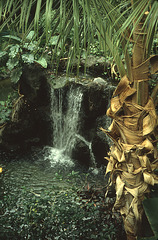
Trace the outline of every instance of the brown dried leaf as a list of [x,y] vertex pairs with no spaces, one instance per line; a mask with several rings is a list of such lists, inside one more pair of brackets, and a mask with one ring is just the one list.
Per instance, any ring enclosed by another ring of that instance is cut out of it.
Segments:
[[149,173],[147,172],[143,172],[144,182],[153,186],[154,186],[154,180],[153,176]]
[[150,60],[151,68],[151,74],[153,74],[157,72],[158,70],[158,55],[154,55],[156,56],[151,56]]
[[124,91],[125,91],[129,84],[130,83],[126,75],[122,78],[121,79],[116,89],[113,94],[113,96],[115,96],[119,95]]
[[123,193],[124,186],[125,184],[121,179],[119,175],[118,175],[116,179],[116,192],[117,200],[120,199]]

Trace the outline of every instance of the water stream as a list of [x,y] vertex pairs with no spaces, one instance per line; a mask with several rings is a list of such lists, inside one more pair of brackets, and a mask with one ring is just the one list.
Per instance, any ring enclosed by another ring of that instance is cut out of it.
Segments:
[[60,89],[53,89],[52,87],[51,94],[51,107],[52,111],[51,115],[52,123],[52,139],[53,147],[49,147],[49,157],[51,160],[51,164],[53,165],[59,163],[61,164],[73,166],[74,164],[73,160],[71,158],[71,154],[76,142],[76,135],[78,132],[79,128],[79,124],[80,112],[83,94],[80,88],[76,88],[70,87],[70,88],[66,93],[62,88]]
[[71,157],[71,152],[74,146],[76,138],[75,134],[78,132],[79,117],[81,106],[81,105],[83,94],[80,88],[75,88],[70,87],[70,88],[65,96],[63,89],[58,89],[58,94],[54,94],[56,90],[52,89],[51,95],[52,101],[51,105],[52,111],[51,118],[52,118],[53,140],[53,145],[54,147],[64,151],[65,154]]

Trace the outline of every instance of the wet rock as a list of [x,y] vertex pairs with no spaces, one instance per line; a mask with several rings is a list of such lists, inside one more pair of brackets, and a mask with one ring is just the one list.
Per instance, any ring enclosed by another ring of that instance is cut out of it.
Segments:
[[114,89],[113,85],[107,80],[99,77],[95,78],[91,78],[82,76],[82,78],[61,76],[57,77],[51,76],[48,77],[41,67],[25,66],[20,82],[20,94],[24,95],[19,101],[19,107],[18,105],[13,118],[12,116],[12,121],[7,124],[1,135],[1,148],[5,148],[7,150],[22,151],[26,151],[30,149],[34,146],[36,147],[48,145],[51,146],[53,145],[52,139],[53,131],[51,123],[52,119],[51,117],[53,110],[51,104],[51,87],[55,88],[53,93],[60,97],[60,89],[62,89],[63,99],[62,98],[63,103],[62,108],[63,114],[67,112],[68,102],[67,95],[70,91],[70,88],[81,88],[83,95],[79,116],[78,130],[77,134],[83,138],[77,138],[74,149],[72,151],[72,158],[86,166],[94,166],[94,157],[97,165],[99,166],[105,163],[104,157],[109,148],[109,139],[101,132],[100,127],[107,128],[109,121],[106,116],[106,113],[112,93]]
[[[72,152],[72,158],[73,158],[82,164],[92,166],[94,167],[93,156],[95,159],[97,167],[103,164],[106,164],[104,157],[109,149],[110,143],[108,137],[99,129],[102,127],[107,129],[110,124],[109,120],[106,116],[106,112],[109,105],[110,99],[113,92],[114,88],[111,83],[99,77],[94,79],[83,78],[79,79],[75,78],[69,78],[67,84],[62,87],[62,92],[64,100],[63,106],[66,112],[65,105],[69,88],[80,88],[83,93],[83,97],[80,111],[79,115],[78,134],[79,137]],[[59,81],[63,82],[61,75]],[[55,89],[56,91],[60,91],[59,89]],[[67,108],[69,106],[66,104]]]
[[107,81],[106,81],[102,78],[100,77],[98,77],[94,79],[93,82],[100,85],[105,85],[106,86],[108,84]]
[[108,76],[111,76],[110,63],[106,61],[106,58],[102,56],[98,56],[90,55],[85,59],[84,57],[81,58],[81,62],[80,64],[83,69],[86,63],[86,66],[88,70],[91,74],[101,75],[106,72],[107,77]]
[[1,137],[1,149],[4,149],[8,151],[12,150],[17,151],[26,151],[32,147],[32,145],[38,146],[39,145],[46,145],[49,141],[49,136],[50,128],[49,130],[50,122],[50,86],[47,81],[46,75],[40,67],[30,66],[25,66],[19,84],[19,90],[20,94],[19,99],[18,98],[15,105],[14,105],[12,114],[11,121],[7,123]]
[[72,158],[76,161],[80,163],[82,165],[86,166],[90,166],[91,164],[91,157],[88,145],[86,143],[79,139],[77,139],[77,143],[76,141],[75,147],[72,152]]

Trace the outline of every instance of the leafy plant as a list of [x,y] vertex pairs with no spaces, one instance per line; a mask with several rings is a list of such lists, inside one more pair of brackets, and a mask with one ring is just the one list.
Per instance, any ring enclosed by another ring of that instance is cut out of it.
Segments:
[[[41,65],[42,67],[47,68],[47,62],[45,58],[41,56],[42,52],[37,41],[33,40],[33,37],[34,33],[32,30],[28,35],[26,40],[23,44],[22,39],[19,38],[15,39],[19,42],[15,44],[14,42],[13,42],[6,46],[5,47],[0,53],[0,63],[1,61],[4,66],[4,61],[3,63],[2,59],[5,55],[6,63],[5,61],[6,67],[10,73],[11,81],[16,84],[19,80],[22,74],[22,68],[24,64],[31,64],[36,63]],[[7,39],[11,40],[14,36],[10,35],[4,35],[5,39]]]
[[4,101],[0,101],[0,113],[1,111],[0,118],[0,124],[2,124],[10,119],[11,109],[12,108],[8,105],[9,104]]
[[154,197],[155,198],[145,199],[143,203],[143,204],[145,211],[146,214],[151,226],[153,232],[155,237],[158,238],[158,220],[157,216],[158,210],[158,198]]
[[12,93],[8,95],[8,99],[5,101],[0,101],[0,125],[1,125],[10,120],[12,109],[13,102],[17,96],[18,94],[15,92]]
[[9,239],[13,238],[20,239],[58,239],[88,239],[115,239],[119,238],[120,231],[122,224],[119,217],[114,216],[111,210],[112,204],[102,202],[88,201],[80,197],[77,193],[77,188],[66,190],[58,190],[52,187],[52,190],[46,190],[40,194],[37,194],[29,189],[23,188],[17,197],[11,193],[4,196],[4,201],[0,200],[1,206],[1,226],[2,226],[0,235],[1,239]]

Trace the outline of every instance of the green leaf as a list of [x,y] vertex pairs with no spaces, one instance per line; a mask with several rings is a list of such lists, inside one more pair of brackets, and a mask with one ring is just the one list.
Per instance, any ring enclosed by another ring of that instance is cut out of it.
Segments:
[[36,10],[34,20],[34,26],[36,27],[37,31],[38,34],[38,25],[40,14],[41,8],[42,0],[37,0],[36,6]]
[[153,232],[158,239],[158,198],[151,198],[149,199],[145,199],[143,202],[144,209],[149,222],[153,231]]
[[52,46],[57,44],[59,37],[60,36],[55,36],[51,37],[51,38],[49,42]]
[[10,70],[15,69],[13,68],[19,64],[19,59],[17,58],[9,58],[9,59],[6,64],[9,70],[12,71]]
[[39,60],[35,61],[36,63],[40,64],[43,68],[47,68],[47,62],[45,58],[40,58]]
[[7,52],[5,51],[0,51],[0,58],[1,58],[7,54]]
[[18,41],[20,44],[21,40],[19,37],[11,35],[5,35],[1,37],[6,38]]
[[18,53],[20,49],[20,47],[17,43],[16,45],[13,45],[10,49],[9,56],[12,58],[16,57],[16,56]]
[[34,31],[30,31],[26,38],[26,39],[31,40],[32,40],[35,35],[35,32]]
[[22,67],[21,67],[14,69],[11,73],[11,80],[13,83],[17,83],[19,80],[22,74]]
[[3,7],[2,2],[0,2],[0,22],[2,17]]
[[5,101],[0,101],[0,105],[4,106],[5,105]]
[[156,237],[147,237],[143,238],[138,238],[138,240],[157,240],[158,238]]
[[27,53],[22,55],[22,59],[24,63],[29,63],[30,64],[34,62],[34,55],[30,53],[31,54]]
[[38,47],[37,46],[37,42],[36,41],[32,41],[34,42],[25,43],[23,47],[28,50],[31,51],[35,51]]
[[47,0],[46,3],[45,18],[45,25],[46,37],[46,41],[47,43],[48,35],[50,34],[48,34],[51,28],[51,16],[52,10],[53,0]]

